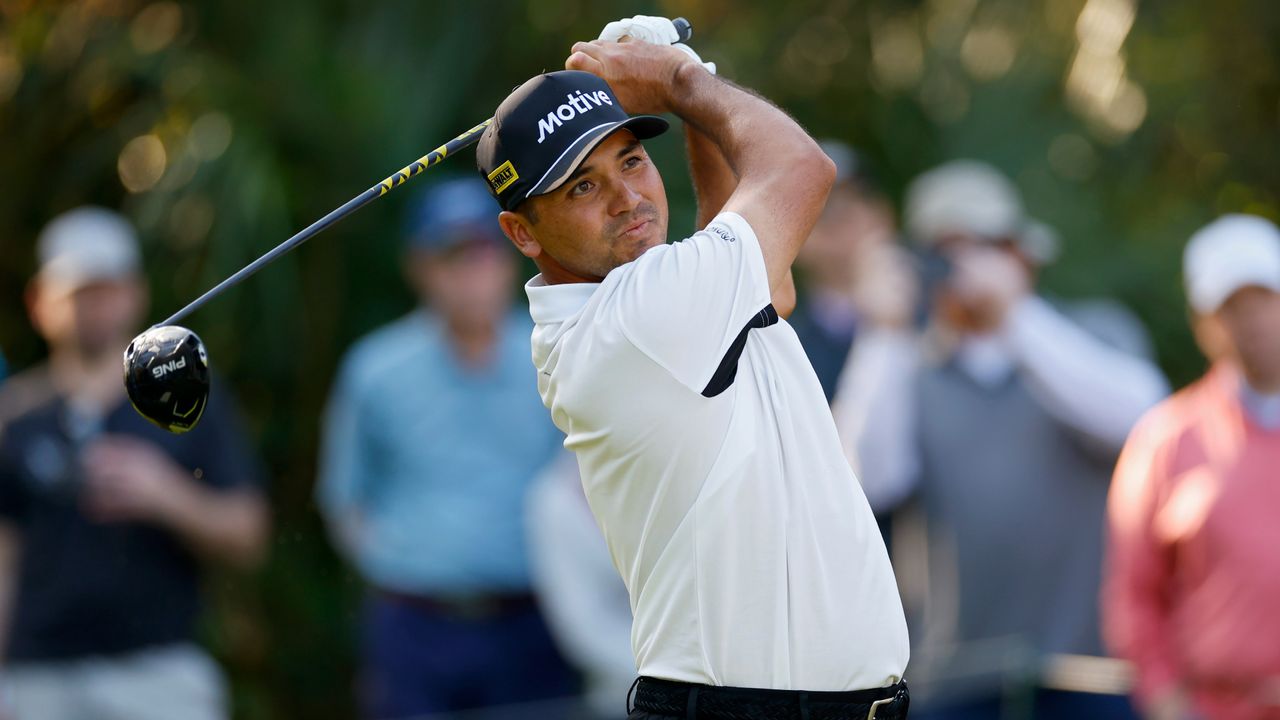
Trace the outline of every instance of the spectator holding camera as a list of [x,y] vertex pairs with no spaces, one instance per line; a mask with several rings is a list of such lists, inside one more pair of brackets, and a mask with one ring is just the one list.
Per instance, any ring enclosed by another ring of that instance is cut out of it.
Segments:
[[829,401],[833,398],[839,375],[844,366],[865,312],[861,306],[863,288],[871,279],[865,269],[873,264],[868,260],[893,247],[897,235],[892,207],[869,170],[866,158],[852,147],[835,140],[822,140],[820,146],[836,165],[836,180],[823,211],[805,243],[801,247],[793,265],[799,277],[800,290],[796,308],[788,320],[798,337]]
[[[997,712],[1007,673],[1056,654],[1101,655],[1097,610],[1106,491],[1117,452],[1136,419],[1167,392],[1163,376],[1146,357],[1146,335],[1137,321],[1113,303],[1089,302],[1058,308],[1034,291],[1036,271],[1053,257],[1054,237],[1025,216],[1016,188],[996,170],[978,162],[960,161],[938,167],[915,180],[906,195],[905,229],[921,248],[928,329],[919,334],[909,328],[916,302],[900,263],[883,267],[880,296],[868,304],[867,328],[851,354],[834,401],[837,422],[861,465],[860,478],[881,512],[913,495],[918,497],[927,533],[928,588],[918,600],[915,663],[922,712],[928,710],[927,678],[943,678],[962,666],[970,674],[983,664],[974,658],[998,657],[987,687],[971,680],[961,684],[966,694],[932,706],[945,718]],[[1044,691],[1036,696],[1036,717],[1056,717],[1055,712],[1084,712],[1079,716],[1106,717],[1105,710],[1074,705],[1078,699]]]
[[[914,298],[914,283],[906,251],[896,242],[898,234],[892,205],[872,172],[865,155],[841,141],[826,139],[819,144],[836,165],[836,180],[823,210],[805,243],[801,247],[793,265],[799,279],[796,309],[788,319],[819,379],[827,400],[831,402],[852,348],[871,317],[884,323],[895,310],[879,307],[882,298]],[[871,494],[875,488],[865,488],[887,547],[891,551],[893,502]],[[846,453],[856,472],[861,469],[855,452]],[[909,316],[913,309],[907,306],[905,313]]]
[[198,429],[176,436],[150,424],[128,406],[122,381],[121,357],[147,306],[134,231],[122,217],[101,208],[78,208],[54,219],[37,241],[40,267],[26,294],[32,323],[50,347],[48,363],[11,377],[0,392],[0,644],[4,649],[0,705],[14,720],[215,720],[229,717],[223,680],[212,660],[193,643],[200,602],[199,575],[204,560],[249,568],[263,557],[268,530],[267,505],[257,485],[258,467],[223,396],[213,395]]

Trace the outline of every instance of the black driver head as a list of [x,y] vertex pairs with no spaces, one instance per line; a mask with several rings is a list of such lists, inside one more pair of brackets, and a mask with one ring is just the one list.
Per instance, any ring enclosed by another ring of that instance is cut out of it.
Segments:
[[194,428],[206,408],[210,386],[210,375],[205,347],[199,337],[189,329],[178,326],[156,326],[145,331],[133,340],[124,353],[124,371],[127,393],[135,409],[151,422],[172,433],[182,433]]

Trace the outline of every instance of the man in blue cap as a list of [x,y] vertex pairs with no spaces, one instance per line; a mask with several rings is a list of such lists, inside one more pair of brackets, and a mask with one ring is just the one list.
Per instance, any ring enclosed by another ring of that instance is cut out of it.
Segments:
[[436,184],[413,205],[407,230],[406,274],[421,307],[359,340],[343,361],[328,405],[317,496],[337,548],[371,585],[363,622],[360,696],[365,718],[397,718],[566,696],[572,692],[571,675],[558,655],[532,598],[522,522],[525,488],[562,442],[530,383],[528,336],[532,327],[524,311],[512,308],[516,261],[495,223],[484,182],[469,177]]

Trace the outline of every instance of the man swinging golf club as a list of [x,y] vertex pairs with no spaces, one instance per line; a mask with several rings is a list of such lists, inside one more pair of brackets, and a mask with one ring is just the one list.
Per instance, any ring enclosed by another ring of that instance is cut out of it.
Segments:
[[[909,702],[902,678],[909,654],[906,628],[891,568],[869,507],[841,449],[821,387],[792,329],[778,318],[791,304],[790,265],[822,209],[834,176],[834,166],[802,128],[772,104],[712,75],[689,50],[671,46],[675,31],[667,19],[642,17],[610,24],[605,35],[629,41],[576,43],[563,71],[533,77],[504,100],[478,146],[477,162],[502,210],[499,219],[506,236],[542,271],[526,285],[533,321],[532,351],[540,394],[579,462],[587,497],[629,591],[634,615],[633,646],[640,674],[631,718],[902,718]],[[661,117],[628,113],[673,113],[684,122],[702,230],[667,245],[668,210],[662,179],[640,142],[668,129]]]

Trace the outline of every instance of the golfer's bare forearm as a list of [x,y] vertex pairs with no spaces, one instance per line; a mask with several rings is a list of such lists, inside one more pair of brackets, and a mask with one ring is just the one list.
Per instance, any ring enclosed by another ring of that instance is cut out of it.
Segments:
[[[722,210],[739,183],[737,175],[729,165],[722,150],[712,139],[689,123],[684,123],[687,152],[697,203],[696,227],[701,230]],[[771,299],[777,313],[784,318],[789,318],[796,304],[796,291],[792,272],[787,272],[779,281],[771,284]]]
[[696,229],[702,229],[721,211],[738,184],[737,176],[727,162],[721,149],[712,139],[689,123],[685,123],[684,127],[690,170],[697,202]]
[[685,64],[678,69],[672,82],[672,111],[715,143],[739,178],[745,179],[764,173],[773,173],[778,169],[779,161],[810,150],[820,152],[816,144],[787,114],[765,99],[725,79],[710,75],[694,64]]
[[747,219],[759,238],[771,286],[779,285],[820,213],[834,179],[835,167],[808,134],[782,110],[756,95],[709,74],[692,63],[680,68],[673,80],[671,107],[674,113],[717,145],[739,182],[722,209],[736,211]]

